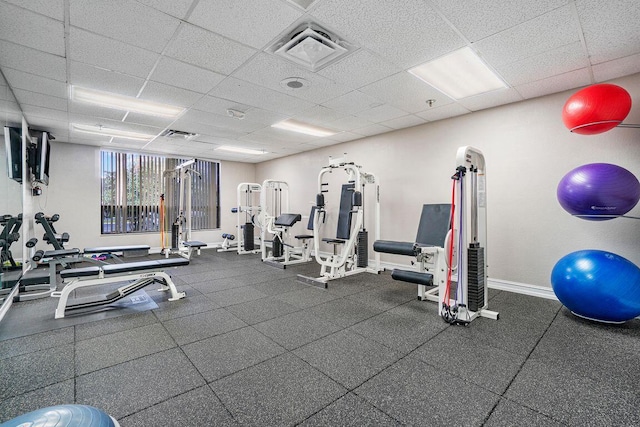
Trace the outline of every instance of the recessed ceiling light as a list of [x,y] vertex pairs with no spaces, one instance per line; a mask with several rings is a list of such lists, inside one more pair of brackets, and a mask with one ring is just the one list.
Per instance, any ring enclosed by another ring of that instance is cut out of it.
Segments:
[[433,87],[454,99],[459,99],[507,87],[506,83],[491,70],[475,53],[471,48],[465,47],[439,58],[416,67],[409,70],[409,72]]
[[251,154],[258,155],[265,154],[267,153],[263,150],[258,150],[245,148],[241,147],[231,146],[220,146],[215,148],[215,150],[218,150],[238,153],[247,154]]
[[71,96],[72,100],[80,102],[88,103],[114,109],[151,115],[174,118],[180,115],[184,110],[184,108],[165,104],[142,100],[137,98],[100,91],[76,86],[71,86]]
[[109,128],[99,125],[72,124],[72,128],[77,131],[90,134],[120,138],[136,140],[148,141],[154,138],[157,135],[146,134],[135,132]]
[[288,119],[272,125],[271,127],[282,129],[314,136],[323,137],[334,135],[338,133],[330,129],[325,128],[318,126],[312,125],[292,119]]

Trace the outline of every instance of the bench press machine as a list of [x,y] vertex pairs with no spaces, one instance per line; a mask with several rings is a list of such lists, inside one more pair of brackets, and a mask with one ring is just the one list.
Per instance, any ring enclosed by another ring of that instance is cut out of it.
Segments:
[[[55,313],[55,319],[64,318],[66,313],[98,307],[106,306],[131,294],[155,282],[160,282],[163,286],[158,290],[171,292],[168,301],[173,301],[186,297],[186,292],[179,292],[168,274],[162,271],[167,268],[188,265],[190,260],[183,258],[173,258],[148,261],[104,265],[62,270],[60,274],[64,285],[63,289],[52,293],[51,296],[59,299]],[[131,282],[98,299],[68,304],[69,295],[77,289],[120,282],[128,281]]]
[[[456,171],[452,178],[453,184],[452,205],[424,205],[417,237],[415,243],[387,241],[375,241],[374,250],[379,252],[417,257],[418,270],[393,270],[392,279],[418,284],[418,299],[438,302],[439,313],[447,323],[466,325],[479,316],[498,320],[499,313],[488,310],[488,304],[486,250],[487,246],[486,187],[486,167],[483,154],[476,148],[465,146],[458,149],[456,157]],[[452,287],[452,274],[455,270],[457,275],[455,288]],[[436,288],[427,290],[431,285]],[[470,192],[466,189],[470,183]]]

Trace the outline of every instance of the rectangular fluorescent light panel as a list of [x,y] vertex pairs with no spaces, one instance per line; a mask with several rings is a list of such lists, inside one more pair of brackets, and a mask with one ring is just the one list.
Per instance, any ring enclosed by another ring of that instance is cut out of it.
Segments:
[[72,128],[77,131],[90,134],[135,140],[149,141],[157,135],[146,134],[104,127],[96,125],[72,124]]
[[238,153],[247,154],[252,154],[257,155],[266,154],[266,151],[245,148],[233,146],[220,146],[215,148],[215,150],[218,150]]
[[449,54],[411,69],[408,71],[423,81],[454,99],[460,99],[506,87],[505,82],[494,73],[475,53],[471,48],[465,47]]
[[271,127],[282,129],[314,136],[323,137],[334,135],[337,133],[332,130],[325,128],[317,126],[312,125],[292,119],[288,119],[272,125]]
[[173,118],[179,116],[184,110],[184,108],[165,104],[142,100],[137,98],[74,86],[71,86],[71,96],[72,100],[97,105],[108,108],[150,115]]

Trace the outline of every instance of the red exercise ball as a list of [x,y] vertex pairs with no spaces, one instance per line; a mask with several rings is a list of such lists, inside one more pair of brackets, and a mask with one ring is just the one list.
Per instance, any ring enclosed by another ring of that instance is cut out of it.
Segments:
[[619,86],[611,84],[597,84],[585,88],[575,93],[568,99],[563,108],[562,118],[565,125],[571,132],[584,135],[593,135],[605,132],[615,127],[625,119],[630,111],[632,102],[631,97],[625,89]]

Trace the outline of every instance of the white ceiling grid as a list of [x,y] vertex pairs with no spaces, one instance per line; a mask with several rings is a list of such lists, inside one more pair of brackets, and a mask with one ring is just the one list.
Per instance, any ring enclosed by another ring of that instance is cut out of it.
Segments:
[[[640,9],[636,0],[601,1],[597,0],[445,0],[254,0],[250,3],[225,0],[0,0],[0,69],[32,127],[50,131],[61,141],[83,144],[234,161],[257,162],[473,112],[640,72]],[[471,47],[506,81],[508,88],[457,100],[451,99],[408,73],[407,69],[465,46]],[[301,23],[314,22],[356,48],[354,52],[314,73],[273,54],[273,45]],[[175,120],[119,111],[70,101],[71,84],[184,107],[186,111]],[[103,126],[158,135],[170,128],[199,134],[194,139],[177,141],[158,136],[150,143],[88,135],[72,129],[71,123]],[[271,125],[288,117],[335,130],[337,134],[322,138],[273,129]],[[222,144],[263,150],[263,156],[214,151]],[[281,85],[281,80],[293,77],[306,80],[305,88],[294,90]],[[229,108],[244,113],[242,120],[228,116]]]

